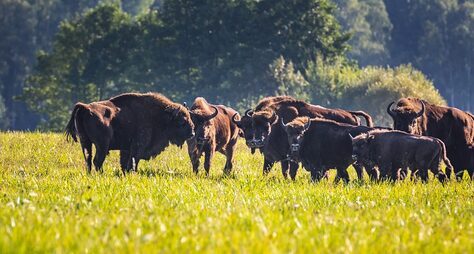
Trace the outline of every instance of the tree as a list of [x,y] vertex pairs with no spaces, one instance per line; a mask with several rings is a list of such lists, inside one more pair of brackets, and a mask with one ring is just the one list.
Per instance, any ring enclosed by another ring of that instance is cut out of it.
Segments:
[[31,109],[42,114],[41,127],[46,128],[61,129],[67,118],[67,114],[73,102],[98,100],[112,96],[117,90],[115,83],[120,82],[121,74],[126,66],[128,53],[122,49],[128,44],[127,38],[130,34],[130,17],[114,5],[101,5],[93,11],[87,12],[82,19],[62,23],[59,33],[55,37],[54,48],[50,54],[40,52],[35,74],[29,77],[21,98],[26,102]]
[[386,63],[390,55],[387,44],[390,42],[390,34],[392,29],[392,25],[389,19],[383,0],[335,0],[338,7],[336,14],[344,29],[352,34],[352,38],[349,42],[351,49],[348,54],[350,58],[356,60],[361,66],[372,65],[377,65]]

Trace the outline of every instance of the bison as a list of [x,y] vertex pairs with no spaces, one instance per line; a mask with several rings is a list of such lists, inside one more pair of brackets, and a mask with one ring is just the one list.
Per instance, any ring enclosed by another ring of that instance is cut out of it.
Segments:
[[237,112],[231,108],[221,105],[215,105],[209,104],[202,96],[195,99],[190,111],[191,118],[195,127],[196,136],[187,141],[188,147],[188,152],[193,166],[193,170],[197,175],[200,162],[199,160],[204,152],[205,157],[204,168],[208,176],[212,158],[216,150],[226,156],[226,162],[224,168],[224,173],[228,175],[231,171],[233,166],[232,160],[239,135],[239,129],[232,119],[234,117],[240,118]]
[[452,165],[446,155],[446,150],[445,145],[441,140],[437,138],[415,135],[400,131],[384,131],[376,130],[356,136],[352,138],[353,152],[354,159],[363,163],[377,165],[382,176],[395,180],[399,178],[398,173],[400,169],[410,168],[414,173],[418,172],[423,182],[426,182],[428,178],[428,169],[443,183],[446,179],[446,175],[440,170],[439,166],[441,161],[445,163],[447,169],[451,169]]
[[110,150],[120,150],[120,162],[123,173],[137,169],[140,160],[147,160],[160,154],[170,143],[180,146],[188,139],[194,136],[193,125],[190,114],[184,106],[173,102],[161,94],[155,93],[125,93],[104,101],[94,102],[89,104],[77,103],[74,107],[66,129],[67,138],[72,137],[76,143],[79,138],[87,167],[87,172],[91,173],[92,143],[96,147],[96,153],[93,161],[96,170],[102,173],[102,166],[106,156]]
[[[452,107],[438,106],[417,98],[401,98],[396,103],[392,102],[388,105],[387,110],[388,114],[392,117],[394,129],[404,131],[408,133],[434,137],[438,138],[445,143],[447,150],[447,155],[453,165],[457,179],[460,180],[465,169],[469,169],[474,166],[469,160],[469,146],[473,145],[474,137],[474,117],[468,113]],[[451,174],[451,170],[447,169],[446,173],[449,179]],[[395,104],[395,108],[391,107]]]
[[[340,109],[330,109],[314,105],[286,96],[278,96],[264,99],[257,105],[254,111],[248,110],[245,114],[241,121],[237,123],[243,130],[247,145],[253,149],[258,148],[264,155],[264,163],[263,170],[264,174],[268,173],[275,162],[282,161],[282,174],[287,177],[288,167],[290,168],[290,175],[293,180],[296,175],[298,164],[293,162],[288,162],[288,149],[289,145],[287,140],[285,131],[280,124],[276,124],[278,117],[282,118],[288,121],[300,116],[305,116],[313,118],[323,118],[354,125],[361,125],[358,116],[363,116],[366,120],[368,126],[373,126],[372,119],[366,112],[358,111],[347,111]],[[362,178],[362,169],[357,168],[358,175]]]
[[[354,163],[352,156],[352,144],[348,135],[358,135],[375,129],[373,127],[361,126],[356,126],[337,122],[325,119],[311,119],[307,117],[298,117],[286,124],[281,119],[281,123],[286,133],[287,141],[289,145],[289,156],[291,160],[301,162],[304,167],[311,172],[311,177],[312,181],[317,181],[327,174],[327,170],[334,168],[337,169],[336,183],[341,179],[348,183],[349,177],[346,169],[350,165]],[[365,166],[371,179],[378,179],[378,173],[373,166],[362,163],[353,165],[357,168],[361,168]],[[386,129],[382,127],[374,127],[379,129]]]

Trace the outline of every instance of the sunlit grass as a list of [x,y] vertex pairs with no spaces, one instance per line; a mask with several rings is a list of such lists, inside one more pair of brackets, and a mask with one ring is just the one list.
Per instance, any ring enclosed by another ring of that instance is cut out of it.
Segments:
[[87,175],[79,145],[65,142],[64,136],[59,134],[25,133],[0,133],[0,253],[62,252],[99,253],[132,252],[245,252],[304,252],[308,253],[331,252],[443,252],[472,253],[474,249],[474,186],[467,178],[460,183],[450,182],[444,186],[432,179],[426,184],[407,182],[395,183],[355,183],[335,185],[326,181],[311,185],[307,171],[300,170],[296,182],[282,179],[279,164],[268,177],[261,176],[262,159],[260,155],[252,155],[241,142],[236,154],[234,173],[229,177],[223,177],[224,156],[218,155],[213,162],[210,177],[205,177],[203,171],[196,177],[192,172],[186,150],[172,146],[156,158],[148,162],[140,163],[140,172],[121,177],[118,153],[113,152],[107,157],[103,174]]

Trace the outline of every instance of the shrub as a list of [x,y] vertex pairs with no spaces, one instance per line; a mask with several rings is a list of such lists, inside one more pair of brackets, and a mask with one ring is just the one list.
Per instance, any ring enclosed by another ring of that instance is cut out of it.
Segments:
[[278,58],[271,67],[274,78],[278,84],[276,94],[291,95],[299,98],[308,99],[313,103],[328,107],[367,111],[373,117],[376,124],[383,126],[390,126],[392,121],[386,112],[386,108],[389,103],[402,97],[418,97],[439,105],[447,105],[445,101],[431,81],[426,78],[423,73],[415,69],[410,65],[402,65],[395,68],[369,66],[362,69],[342,59],[328,63],[319,58],[314,62],[308,63],[303,75],[296,71],[291,63],[285,64],[284,58]]

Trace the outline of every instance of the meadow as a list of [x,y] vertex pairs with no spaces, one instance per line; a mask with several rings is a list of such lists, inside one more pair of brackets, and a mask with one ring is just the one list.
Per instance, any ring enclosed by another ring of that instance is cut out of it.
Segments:
[[[193,174],[186,149],[172,146],[153,160],[141,163],[139,172],[122,177],[119,165],[118,152],[114,151],[106,158],[103,174],[87,175],[79,144],[66,142],[64,135],[51,133],[29,133],[9,132],[0,134],[0,253],[122,253],[132,252],[175,253],[203,252],[222,253],[361,253],[375,252],[474,253],[474,185],[467,177],[461,182],[450,182],[443,185],[431,178],[428,184],[407,181],[395,183],[352,182],[348,184],[334,184],[330,181],[310,183],[308,173],[300,168],[296,182],[282,178],[279,165],[275,166],[270,175],[262,176],[262,157],[258,154],[252,155],[242,142],[238,145],[232,176],[223,177],[224,156],[218,155],[213,162],[209,178],[202,172],[197,176]],[[353,169],[350,176],[354,179]]]

